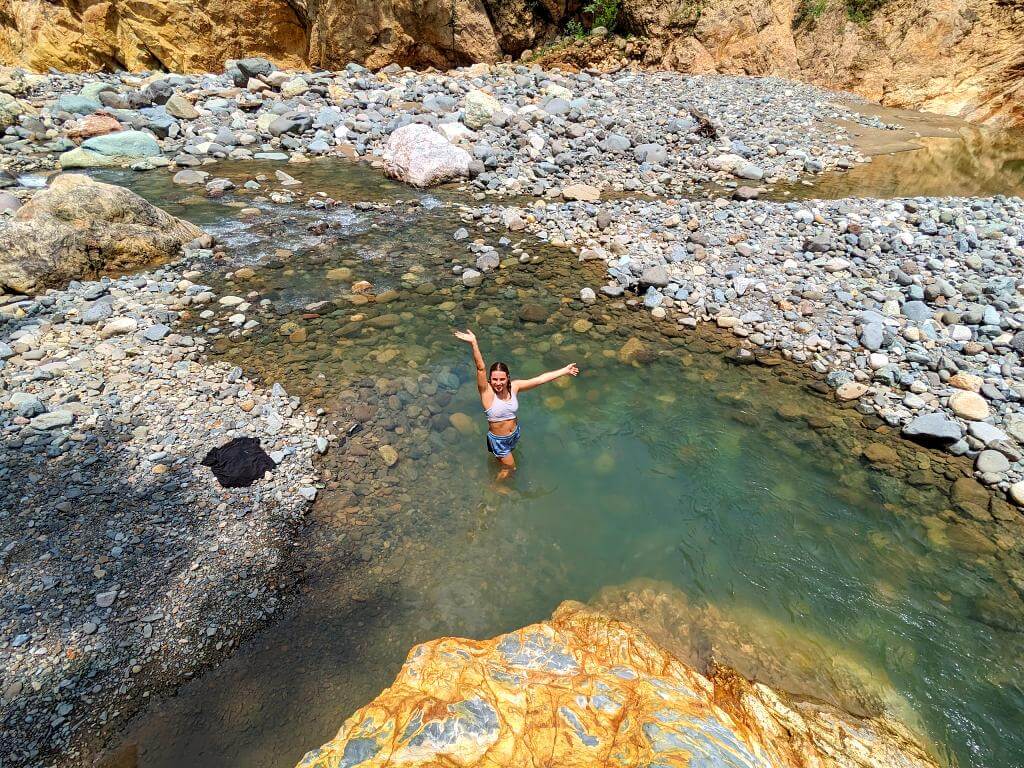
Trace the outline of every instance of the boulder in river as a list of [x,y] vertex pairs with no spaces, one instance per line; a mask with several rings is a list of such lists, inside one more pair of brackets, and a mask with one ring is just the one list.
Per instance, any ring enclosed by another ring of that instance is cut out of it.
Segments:
[[578,766],[711,765],[754,767],[801,765],[855,765],[865,768],[933,768],[936,764],[904,726],[886,717],[859,718],[817,701],[799,700],[749,680],[727,667],[715,667],[706,677],[676,657],[630,623],[618,621],[575,602],[566,602],[546,621],[485,641],[445,638],[414,647],[393,685],[347,720],[335,739],[305,755],[299,768],[324,768],[357,764],[364,768],[475,765],[574,767]]
[[389,176],[417,187],[430,187],[456,178],[468,176],[471,157],[467,151],[452,145],[441,135],[426,125],[412,124],[397,129],[389,137],[384,153],[385,169]]
[[39,192],[9,219],[0,218],[0,289],[24,293],[110,270],[127,270],[139,265],[175,257],[184,245],[203,235],[202,230],[165,212],[123,187],[101,183],[79,174],[63,174],[54,178],[49,187]]
[[127,130],[93,137],[83,142],[81,146],[64,153],[59,157],[59,164],[63,169],[117,166],[127,165],[138,160],[161,155],[160,146],[152,134],[142,131]]

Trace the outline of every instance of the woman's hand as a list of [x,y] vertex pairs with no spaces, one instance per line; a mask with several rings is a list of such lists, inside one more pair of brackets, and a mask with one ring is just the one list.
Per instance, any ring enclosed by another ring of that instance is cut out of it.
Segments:
[[467,329],[464,331],[453,331],[453,335],[457,338],[469,344],[476,344],[477,339],[474,333],[471,330]]
[[576,363],[571,363],[562,369],[563,373],[576,377],[579,373],[579,370]]

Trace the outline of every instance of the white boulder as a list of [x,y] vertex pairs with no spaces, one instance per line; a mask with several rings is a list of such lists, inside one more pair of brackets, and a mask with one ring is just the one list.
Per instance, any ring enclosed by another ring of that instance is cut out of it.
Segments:
[[395,130],[390,136],[386,145],[383,157],[387,174],[393,178],[418,187],[430,187],[456,178],[468,176],[471,157],[467,151],[451,144],[444,136],[424,124],[410,124]]

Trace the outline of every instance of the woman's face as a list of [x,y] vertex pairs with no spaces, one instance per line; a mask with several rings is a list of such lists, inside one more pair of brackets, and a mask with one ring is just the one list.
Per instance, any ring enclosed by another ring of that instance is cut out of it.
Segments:
[[490,383],[495,392],[501,393],[507,390],[509,379],[508,374],[502,371],[496,370],[490,374]]

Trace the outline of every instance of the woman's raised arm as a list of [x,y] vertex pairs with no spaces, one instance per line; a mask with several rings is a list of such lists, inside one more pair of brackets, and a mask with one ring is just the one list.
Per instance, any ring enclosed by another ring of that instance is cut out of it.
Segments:
[[463,331],[454,331],[453,335],[457,338],[471,345],[472,352],[476,369],[476,375],[478,391],[481,396],[485,393],[489,386],[487,379],[485,363],[477,342],[475,335],[470,329]]
[[546,383],[548,383],[566,375],[577,376],[580,371],[575,363],[571,363],[562,368],[544,373],[532,378],[515,382],[517,392],[526,391]]

